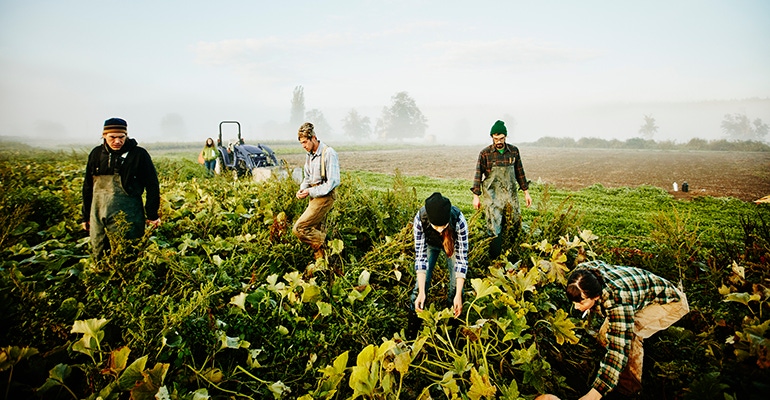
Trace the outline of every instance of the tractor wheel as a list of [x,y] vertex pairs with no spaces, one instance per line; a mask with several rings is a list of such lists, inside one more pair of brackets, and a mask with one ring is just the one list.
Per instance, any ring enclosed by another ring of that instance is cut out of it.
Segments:
[[236,164],[235,171],[236,169],[236,176],[239,178],[250,175],[252,173],[251,172],[246,165],[245,161],[241,159],[239,159]]

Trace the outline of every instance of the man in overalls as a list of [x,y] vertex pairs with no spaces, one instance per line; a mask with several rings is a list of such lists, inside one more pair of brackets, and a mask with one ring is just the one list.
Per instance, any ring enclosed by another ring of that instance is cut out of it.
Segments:
[[510,206],[514,220],[506,222],[515,224],[516,230],[520,225],[520,209],[517,193],[517,182],[524,194],[527,208],[531,206],[532,200],[528,191],[528,184],[522,164],[518,148],[513,145],[506,143],[507,130],[503,121],[499,120],[494,123],[490,133],[492,144],[484,148],[480,153],[477,161],[472,190],[473,196],[473,207],[478,210],[483,204],[485,217],[487,224],[488,234],[494,238],[490,244],[489,253],[490,259],[495,259],[500,256],[502,249],[502,231],[506,206]]
[[[128,225],[123,239],[136,239],[143,236],[146,223],[157,228],[161,222],[159,215],[160,198],[158,177],[152,159],[146,150],[138,146],[136,140],[128,137],[126,120],[118,118],[111,118],[105,121],[102,137],[104,142],[92,150],[88,158],[82,192],[83,199],[82,218],[83,229],[89,231],[93,257],[98,261],[109,248],[107,233],[117,233],[116,218],[121,213]],[[143,205],[142,195],[146,190],[146,204]]]

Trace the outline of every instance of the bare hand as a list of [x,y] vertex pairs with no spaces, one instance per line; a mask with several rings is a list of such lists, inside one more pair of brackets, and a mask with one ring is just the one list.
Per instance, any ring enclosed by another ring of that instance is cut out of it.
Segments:
[[308,196],[309,195],[309,191],[306,189],[301,189],[296,193],[296,197],[299,199],[302,199]]
[[426,296],[424,292],[419,292],[416,298],[414,303],[415,309],[415,311],[419,312],[423,311]]
[[455,318],[459,317],[461,313],[463,308],[463,303],[461,294],[454,297],[453,306],[453,310],[454,316]]
[[82,222],[81,225],[83,230],[88,231],[89,231],[90,225],[90,223],[88,222]]
[[473,199],[473,205],[474,209],[478,210],[481,206],[480,198],[478,195],[474,194]]
[[159,218],[155,220],[147,220],[146,223],[150,225],[154,228],[158,228],[158,227],[161,223],[161,219]]
[[536,400],[560,400],[557,396],[549,394],[543,394],[533,399]]
[[527,208],[531,207],[532,203],[532,199],[528,191],[524,191],[525,196],[525,200],[526,206]]

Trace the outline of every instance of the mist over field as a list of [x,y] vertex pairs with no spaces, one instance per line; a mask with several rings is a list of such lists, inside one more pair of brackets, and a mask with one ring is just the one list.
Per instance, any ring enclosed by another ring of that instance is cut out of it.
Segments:
[[375,127],[396,93],[407,92],[426,119],[425,135],[411,139],[414,143],[486,144],[490,126],[500,118],[508,125],[512,142],[531,142],[543,137],[622,139],[637,138],[645,116],[653,117],[658,127],[652,140],[686,142],[693,138],[712,140],[727,138],[720,125],[726,115],[744,115],[752,121],[770,122],[770,56],[765,43],[770,34],[770,2],[751,0],[716,2],[656,0],[635,4],[598,0],[575,2],[484,1],[470,7],[461,2],[415,1],[362,2],[356,1],[270,3],[247,1],[195,4],[184,7],[144,0],[125,5],[109,1],[86,0],[71,4],[56,2],[39,8],[34,1],[11,0],[0,3],[0,137],[22,139],[38,145],[98,143],[104,119],[120,116],[129,122],[129,134],[142,142],[201,142],[217,135],[220,120],[240,120],[245,141],[294,140],[298,124],[291,121],[293,89],[303,86],[305,119],[314,121],[323,140],[346,141],[342,121],[353,109]]

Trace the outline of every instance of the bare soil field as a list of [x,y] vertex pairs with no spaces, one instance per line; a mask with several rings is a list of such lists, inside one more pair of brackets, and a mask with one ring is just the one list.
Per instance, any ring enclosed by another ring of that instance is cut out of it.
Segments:
[[[523,163],[528,180],[550,185],[559,189],[578,190],[598,183],[606,187],[634,187],[642,185],[649,185],[666,189],[677,198],[688,199],[697,196],[732,197],[747,201],[753,201],[770,194],[770,153],[743,152],[629,150],[544,148],[519,146]],[[395,150],[339,151],[341,170],[361,170],[389,174],[393,174],[397,169],[404,175],[473,180],[476,159],[482,146],[437,146],[433,147],[417,146],[413,148]],[[290,164],[301,165],[304,160],[304,154],[294,154],[285,158]],[[679,188],[686,181],[690,187],[687,193],[681,191],[673,192],[672,183],[677,182]]]

